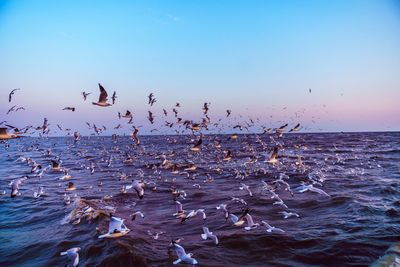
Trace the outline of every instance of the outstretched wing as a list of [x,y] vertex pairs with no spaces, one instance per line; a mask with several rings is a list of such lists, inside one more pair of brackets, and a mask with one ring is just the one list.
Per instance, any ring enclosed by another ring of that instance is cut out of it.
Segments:
[[99,103],[106,103],[108,95],[106,91],[100,83],[97,85],[99,85],[100,93],[99,99]]

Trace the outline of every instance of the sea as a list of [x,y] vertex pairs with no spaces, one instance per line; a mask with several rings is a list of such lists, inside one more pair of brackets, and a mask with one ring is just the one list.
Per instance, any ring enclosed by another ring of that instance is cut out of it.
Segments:
[[[400,132],[366,132],[362,133],[289,133],[278,136],[274,134],[239,134],[235,139],[228,135],[190,135],[140,136],[138,146],[130,136],[83,136],[76,143],[72,137],[28,137],[15,139],[0,143],[0,266],[72,266],[68,258],[59,254],[70,248],[79,247],[79,266],[171,266],[178,257],[170,241],[176,241],[197,260],[199,266],[370,266],[385,254],[386,250],[400,241]],[[110,215],[123,219],[130,232],[121,237],[98,239],[99,235],[107,233]],[[239,217],[246,208],[257,225],[246,231],[247,221],[238,227],[217,207],[226,203],[228,212]],[[180,202],[186,214],[193,210],[204,209],[206,220],[200,214],[183,221],[176,216],[176,201]],[[144,196],[141,200],[136,191],[128,188],[134,179],[143,184]],[[12,198],[10,182],[25,176],[19,188],[19,194]],[[211,240],[201,238],[205,226],[219,238],[218,246]],[[261,220],[283,230],[269,232]],[[190,150],[200,137],[202,141],[199,152]],[[275,148],[279,148],[275,163],[269,159]],[[59,162],[62,170],[52,170],[52,160]],[[131,219],[131,214],[140,210],[145,216]],[[66,191],[68,183],[73,183],[76,190]],[[41,169],[31,172],[35,164],[41,165]],[[34,197],[41,186],[44,193]],[[284,212],[296,214],[285,219]],[[190,266],[186,262],[177,265]]]

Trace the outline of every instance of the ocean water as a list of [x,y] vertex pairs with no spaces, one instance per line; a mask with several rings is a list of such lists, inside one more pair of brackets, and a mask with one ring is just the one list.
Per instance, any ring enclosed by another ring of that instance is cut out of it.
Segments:
[[[84,137],[75,144],[71,137],[45,138],[20,138],[3,143],[0,148],[0,191],[5,190],[5,194],[0,195],[0,266],[65,266],[68,262],[67,256],[60,256],[60,252],[72,247],[80,247],[80,266],[170,266],[177,257],[169,245],[172,239],[181,238],[180,244],[203,266],[368,266],[383,254],[389,246],[400,240],[400,133],[323,133],[313,134],[293,133],[278,137],[274,135],[241,135],[235,140],[228,139],[228,135],[205,135],[200,152],[189,151],[197,137],[188,135],[176,136],[139,136],[142,145],[136,146],[130,137]],[[268,233],[263,225],[246,232],[244,226],[234,226],[216,206],[223,203],[227,204],[228,211],[239,216],[243,208],[248,207],[254,222],[266,221],[273,226],[283,229],[282,233]],[[60,179],[64,173],[50,170],[37,178],[26,162],[17,162],[19,157],[28,157],[45,167],[58,157],[72,178],[66,181]],[[123,237],[112,239],[98,239],[99,234],[107,233],[110,209],[116,217],[125,218],[125,225],[132,230]],[[171,187],[185,192],[187,197],[177,197],[186,211],[204,208],[207,217],[204,221],[200,215],[183,222],[174,217],[176,196],[171,193]],[[143,180],[145,187],[144,199],[139,199],[135,191],[120,192],[122,187],[134,180]],[[20,195],[11,199],[9,182],[23,176],[30,177],[20,185]],[[219,245],[201,238],[203,225],[219,237]],[[100,213],[96,218],[80,218],[82,210],[89,206]],[[303,184],[311,184],[329,195],[311,191],[301,192],[298,188]],[[276,201],[265,187],[265,183],[279,196],[287,206],[272,204]],[[277,164],[266,163],[274,147],[279,147]],[[146,217],[130,220],[130,213],[141,210]],[[296,212],[300,217],[283,218],[282,211]],[[34,193],[42,185],[46,195],[35,198]],[[73,182],[77,190],[69,192],[65,190],[68,182]],[[198,167],[194,172],[183,170],[192,162]],[[241,182],[249,186],[253,196],[245,190],[240,190]],[[223,160],[226,150],[231,150],[232,160]],[[178,173],[171,173],[170,164],[177,164]],[[64,193],[72,199],[70,204],[64,204]],[[247,204],[232,201],[232,196],[244,200]],[[221,140],[221,149],[214,145],[215,140]],[[279,177],[290,185],[290,189],[282,182],[277,181]],[[162,232],[156,240],[153,235],[157,232]],[[170,163],[162,165],[164,158]]]

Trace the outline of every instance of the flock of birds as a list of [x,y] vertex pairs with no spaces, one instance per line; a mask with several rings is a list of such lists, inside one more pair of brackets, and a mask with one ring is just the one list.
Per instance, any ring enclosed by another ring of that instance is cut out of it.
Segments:
[[[242,135],[232,134],[224,141],[218,136],[207,136],[208,144],[204,142],[206,138],[204,132],[210,123],[209,113],[210,103],[204,103],[202,110],[204,117],[201,122],[196,122],[182,119],[178,111],[181,104],[177,102],[172,110],[176,121],[172,122],[166,122],[166,126],[171,128],[177,125],[183,127],[191,133],[187,153],[207,157],[201,161],[214,159],[218,164],[206,173],[205,184],[214,182],[210,172],[221,173],[223,166],[235,160],[235,156],[242,152],[223,149],[226,143],[241,141],[241,150],[251,155],[244,162],[240,163],[240,168],[233,168],[232,175],[241,181],[237,189],[245,193],[247,198],[255,197],[254,189],[245,183],[245,179],[251,175],[264,177],[271,173],[278,173],[272,181],[261,180],[261,192],[270,196],[274,206],[281,207],[280,213],[283,219],[302,218],[299,214],[289,208],[278,192],[289,194],[293,197],[295,193],[313,192],[329,199],[330,195],[321,189],[324,178],[322,173],[305,176],[305,180],[293,188],[289,183],[290,177],[283,171],[289,169],[303,174],[307,174],[308,168],[300,155],[285,157],[285,147],[281,140],[285,132],[298,132],[301,128],[299,123],[288,129],[289,123],[284,124],[276,128],[264,128],[263,132],[255,135],[257,145],[262,148],[262,153],[252,146]],[[136,191],[138,203],[145,197],[149,186],[152,192],[157,192],[157,180],[160,180],[163,172],[167,172],[181,176],[185,176],[192,182],[198,176],[196,163],[192,161],[185,164],[174,162],[175,152],[161,152],[154,157],[160,162],[145,165],[154,175],[155,179],[146,179],[143,171],[139,170],[137,179],[133,179],[131,184],[123,184],[119,193],[124,194],[132,190]],[[243,227],[243,231],[250,231],[259,227],[264,227],[266,233],[285,233],[283,229],[270,225],[266,220],[254,221],[251,214],[252,210],[245,198],[233,197],[227,203],[216,203],[216,210],[222,213],[224,220],[234,227]],[[15,179],[10,182],[11,191],[10,196],[14,198],[21,195],[20,188],[27,179],[42,178],[47,172],[59,172],[64,173],[60,180],[67,181],[72,178],[68,169],[62,166],[63,161],[60,156],[53,157],[51,148],[44,152],[48,157],[52,157],[48,166],[38,163],[30,157],[20,157],[15,161],[30,166],[30,175]],[[187,193],[172,184],[169,190],[174,201],[175,211],[172,216],[181,223],[200,217],[205,223],[207,218],[207,211],[203,208],[184,210]],[[20,137],[32,130],[39,131],[41,135],[48,134],[50,130],[49,123],[45,117],[42,125],[37,127],[29,126],[19,129],[3,122],[7,128],[0,128],[0,138],[6,148],[10,145],[6,140]],[[123,223],[127,218],[117,217],[114,212],[107,213],[109,220],[108,230],[98,236],[99,239],[118,238],[128,234],[131,230]],[[123,164],[129,165],[146,152],[139,138],[139,129],[133,126],[132,144],[120,159]],[[199,263],[191,253],[187,253],[182,244],[182,238],[173,238],[168,246],[176,252],[177,258],[172,264],[183,262],[194,265]],[[115,104],[117,96],[115,91],[109,103],[107,91],[99,84],[100,95],[98,101],[91,104],[105,108]],[[78,266],[80,247],[73,247],[59,254],[67,257],[71,266]],[[211,231],[207,226],[203,226],[199,237],[204,240],[210,239],[214,245],[218,246],[220,242],[217,234]],[[65,189],[64,202],[67,205],[71,204],[73,196],[66,194],[76,190],[75,184],[69,181]],[[118,113],[119,118],[128,119],[127,123],[132,124],[133,115],[128,109],[124,114]],[[73,141],[69,146],[78,146],[81,139],[80,135],[76,130],[73,135]],[[92,207],[85,206],[80,215],[84,217],[95,212]],[[130,220],[134,221],[138,217],[145,218],[144,214],[140,211],[136,211],[130,215]],[[35,199],[46,195],[44,188],[40,187],[34,194]],[[148,105],[153,106],[157,101],[152,92],[148,97]],[[98,165],[92,161],[86,168],[93,174]],[[115,157],[108,153],[104,161],[110,166]],[[87,123],[98,134],[106,129]],[[148,121],[153,125],[155,118],[154,113],[148,111]],[[234,212],[229,203],[241,206],[240,212]],[[249,125],[237,125],[233,126],[233,130],[241,130]],[[269,144],[262,140],[261,136],[268,136],[273,145]],[[18,89],[13,89],[8,96],[11,103],[13,96]],[[201,183],[193,183],[193,190],[202,188]],[[168,139],[171,146],[179,141],[172,137]],[[7,113],[18,111],[21,107],[13,106]],[[165,232],[150,233],[156,239]],[[91,93],[82,92],[84,102]],[[76,107],[66,107],[62,109],[75,112]],[[125,181],[129,175],[121,174],[120,180]],[[232,112],[229,108],[226,112],[226,117],[230,116]],[[13,134],[7,133],[8,129],[14,129]],[[293,164],[288,164],[288,158],[293,159]],[[118,136],[112,135],[114,143]],[[167,117],[167,109],[162,111]],[[80,156],[85,156],[82,150]],[[137,156],[132,156],[134,150]],[[118,151],[118,147],[113,148]]]

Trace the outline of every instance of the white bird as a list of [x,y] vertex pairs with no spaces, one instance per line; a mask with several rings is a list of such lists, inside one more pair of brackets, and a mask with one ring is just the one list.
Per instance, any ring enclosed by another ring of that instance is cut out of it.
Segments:
[[243,225],[245,221],[244,220],[245,216],[248,214],[249,210],[247,207],[245,210],[244,208],[242,213],[239,218],[235,215],[231,213],[229,213],[229,217],[234,226],[239,226]]
[[184,262],[194,265],[198,264],[198,262],[196,259],[192,258],[193,253],[186,253],[184,248],[178,244],[174,242],[173,241],[173,246],[178,257],[179,258],[172,263],[175,265],[183,261]]
[[261,225],[263,225],[267,227],[266,231],[269,233],[274,232],[286,232],[280,228],[275,227],[270,225],[269,223],[265,221],[261,221]]
[[218,240],[217,236],[212,233],[214,232],[210,232],[208,227],[202,227],[204,233],[202,234],[201,235],[202,239],[205,240],[208,238],[212,239],[215,244],[218,245]]
[[140,215],[141,218],[144,218],[145,217],[143,213],[141,211],[137,211],[133,213],[130,215],[132,221],[135,220],[138,215]]
[[111,106],[111,104],[109,103],[107,103],[107,99],[108,95],[106,91],[100,83],[98,84],[100,92],[100,93],[98,102],[92,102],[93,105],[95,105],[103,107]]
[[136,180],[133,180],[131,185],[127,185],[125,188],[128,190],[132,188],[135,190],[140,200],[141,199],[144,197],[144,191],[143,186],[144,184]]
[[277,201],[274,202],[273,205],[281,205],[287,209],[288,207],[283,201],[280,197],[274,197]]
[[281,213],[284,217],[284,219],[287,219],[294,216],[295,217],[299,218],[301,216],[298,214],[293,212],[292,212],[283,211],[278,213]]
[[247,221],[248,225],[248,226],[244,228],[244,229],[248,231],[253,229],[260,225],[259,223],[254,223],[254,222],[251,215],[247,213],[245,217]]
[[247,205],[247,202],[245,200],[235,197],[231,197],[231,201],[244,204],[245,205]]
[[41,196],[45,194],[44,189],[43,187],[39,187],[39,188],[38,192],[34,192],[34,196],[35,198],[39,198]]
[[175,201],[175,206],[176,212],[172,215],[174,216],[178,216],[184,214],[185,210],[184,212],[181,202],[177,201]]
[[[73,247],[75,248],[71,248],[66,251],[60,253],[60,255],[67,255],[67,256],[69,260],[72,264],[73,267],[74,267],[78,266],[79,262],[79,255],[78,253],[81,249],[78,247]],[[69,266],[71,265],[66,265]]]
[[112,237],[114,233],[115,234],[124,234],[130,231],[124,224],[124,219],[123,219],[116,217],[115,217],[110,214],[110,219],[108,233],[99,236],[98,238]]
[[298,192],[302,193],[308,191],[310,191],[318,193],[324,195],[328,197],[330,197],[330,195],[326,193],[326,192],[321,189],[315,187],[311,184],[308,185],[304,184],[295,189]]
[[252,191],[251,191],[249,186],[243,183],[240,184],[242,185],[238,188],[241,190],[246,190],[249,194],[251,198],[253,196]]
[[183,222],[198,215],[199,214],[201,214],[204,221],[205,219],[206,221],[206,217],[205,210],[203,209],[196,209],[198,210],[193,210],[191,211],[186,215],[181,216],[181,222]]
[[160,236],[161,235],[165,233],[166,232],[160,231],[162,232],[155,232],[154,234],[150,231],[149,230],[147,231],[148,235],[152,236],[153,239],[158,240]]
[[20,195],[19,190],[19,188],[23,181],[24,181],[28,178],[24,177],[21,177],[23,178],[14,179],[16,180],[11,181],[10,185],[11,187],[11,197],[13,198]]

